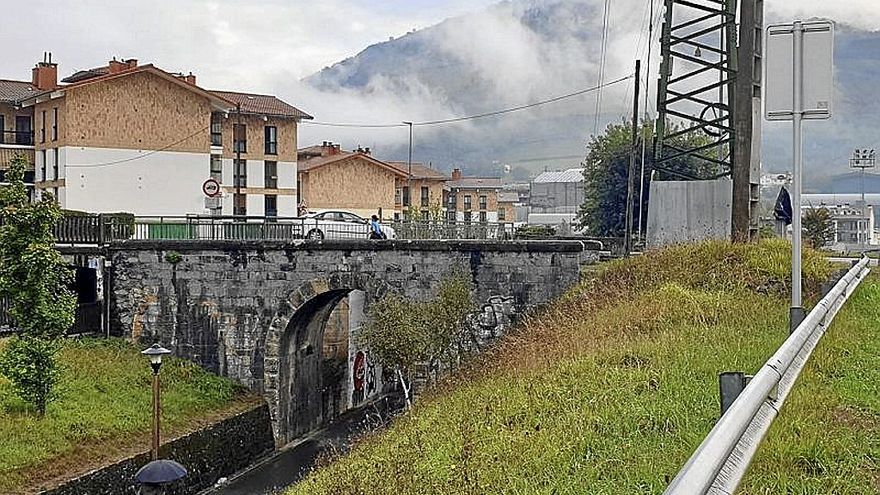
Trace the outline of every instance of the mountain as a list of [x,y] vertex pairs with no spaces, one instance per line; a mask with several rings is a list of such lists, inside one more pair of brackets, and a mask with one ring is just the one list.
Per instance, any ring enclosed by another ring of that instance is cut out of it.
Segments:
[[[366,122],[428,121],[485,113],[590,88],[597,83],[600,64],[603,2],[599,0],[512,0],[365,48],[362,52],[304,79],[305,83],[327,97],[313,112],[323,121],[350,122],[355,100]],[[576,166],[595,127],[596,92],[532,109],[447,125],[420,126],[415,129],[414,158],[447,171],[461,165],[466,173],[498,174],[509,168],[520,178],[542,169]],[[880,104],[874,89],[880,73],[880,34],[839,26],[835,46],[837,90],[834,118],[829,122],[813,122],[805,124],[805,161],[809,180],[819,181],[832,174],[845,171],[848,156],[854,147],[880,146],[876,130]],[[605,82],[633,72],[631,67],[636,51],[644,59],[644,40],[641,34],[648,24],[642,1],[613,2],[605,72]],[[370,144],[384,157],[405,160],[407,152],[406,131],[324,128],[306,137],[316,141],[339,140]],[[790,124],[766,123],[763,147],[765,171],[781,171],[790,166]],[[600,128],[631,115],[631,80],[603,89]],[[655,81],[658,57],[655,48],[648,80]],[[333,106],[333,95],[347,95],[347,107]]]

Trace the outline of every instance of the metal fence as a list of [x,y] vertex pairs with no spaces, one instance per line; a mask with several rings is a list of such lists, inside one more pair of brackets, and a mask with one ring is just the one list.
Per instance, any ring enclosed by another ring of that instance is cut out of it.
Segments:
[[665,491],[665,495],[723,494],[728,495],[735,492],[758,448],[813,350],[836,314],[869,271],[867,258],[863,258],[846,273],[756,374],[720,419]]
[[[369,239],[370,225],[364,221],[350,221],[309,218],[208,216],[170,216],[136,217],[121,215],[93,215],[89,216],[68,216],[61,219],[55,229],[58,244],[93,244],[102,245],[110,242],[130,239],[149,240],[276,240],[280,241],[302,239]],[[430,221],[398,221],[382,225],[390,239],[513,239],[515,233],[513,223]]]

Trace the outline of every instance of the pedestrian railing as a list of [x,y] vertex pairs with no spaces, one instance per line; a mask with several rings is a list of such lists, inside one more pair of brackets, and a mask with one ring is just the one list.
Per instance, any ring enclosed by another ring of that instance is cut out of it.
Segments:
[[[78,244],[101,245],[112,242],[131,239],[144,240],[254,240],[281,241],[303,239],[369,239],[370,225],[365,221],[336,221],[303,217],[185,216],[136,216],[116,214],[112,215],[96,215],[64,216],[54,229],[58,244]],[[392,238],[405,240],[430,239],[514,239],[513,223],[432,221],[397,221],[382,225]]]
[[863,258],[844,275],[833,288],[812,310],[791,335],[755,375],[723,415],[664,492],[668,495],[734,494],[759,446],[815,347],[839,310],[869,271],[867,258]]

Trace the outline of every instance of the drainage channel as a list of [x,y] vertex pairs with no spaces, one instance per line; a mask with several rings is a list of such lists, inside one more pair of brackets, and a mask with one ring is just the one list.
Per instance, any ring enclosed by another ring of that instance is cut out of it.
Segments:
[[300,481],[308,474],[321,454],[346,453],[351,446],[353,438],[364,432],[381,427],[391,415],[400,410],[399,400],[393,397],[386,397],[371,404],[343,414],[325,428],[292,442],[270,457],[237,474],[225,483],[203,491],[198,495],[264,495],[280,493],[283,489]]

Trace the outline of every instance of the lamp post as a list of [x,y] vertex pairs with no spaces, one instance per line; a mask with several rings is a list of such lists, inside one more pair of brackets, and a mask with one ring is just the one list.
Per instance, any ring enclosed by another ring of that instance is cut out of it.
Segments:
[[[873,169],[875,165],[875,149],[856,149],[850,161],[851,168],[860,169],[860,192],[861,196],[860,213],[861,217],[858,222],[857,234],[858,242],[863,246],[867,245],[871,234],[868,230],[868,218],[866,206],[864,184],[864,177],[865,169],[869,168]],[[865,233],[864,241],[862,237],[863,230]]]
[[153,374],[152,387],[152,404],[153,408],[152,415],[152,446],[151,457],[153,461],[158,460],[159,456],[159,433],[160,429],[159,425],[160,409],[160,395],[159,372],[162,362],[162,357],[172,352],[157,343],[152,345],[141,353],[149,358]]

